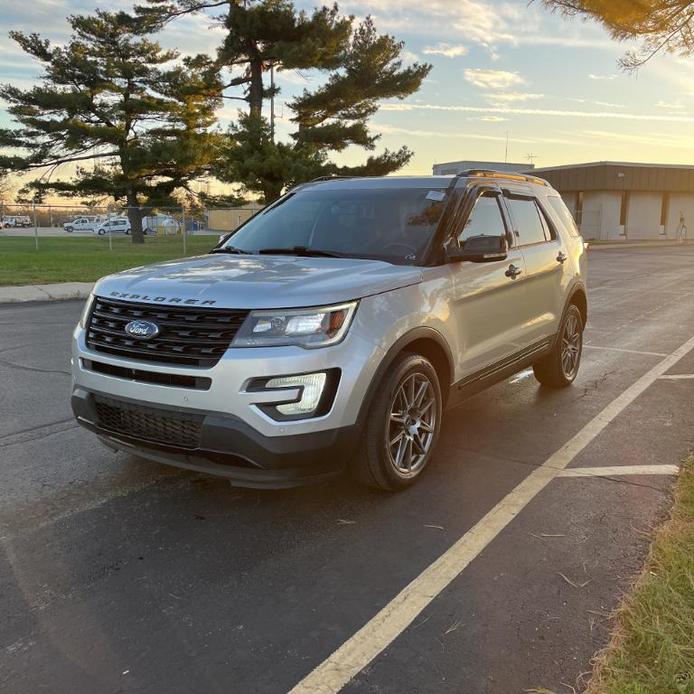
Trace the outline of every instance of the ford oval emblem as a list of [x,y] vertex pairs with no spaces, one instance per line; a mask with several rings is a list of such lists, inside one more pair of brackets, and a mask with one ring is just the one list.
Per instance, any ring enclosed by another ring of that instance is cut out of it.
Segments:
[[126,334],[134,338],[142,340],[148,340],[157,336],[160,332],[159,327],[157,324],[150,321],[142,320],[135,320],[128,323],[125,327]]

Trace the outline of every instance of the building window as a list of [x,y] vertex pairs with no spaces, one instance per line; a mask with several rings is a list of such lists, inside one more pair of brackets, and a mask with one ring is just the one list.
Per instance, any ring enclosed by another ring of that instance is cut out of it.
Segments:
[[627,220],[627,216],[629,197],[629,193],[625,190],[621,195],[620,219],[619,226],[626,226]]
[[578,192],[576,198],[576,204],[575,215],[576,223],[580,226],[582,222],[583,200],[583,196],[584,196],[583,192]]
[[670,197],[669,193],[663,193],[662,196],[661,204],[660,225],[664,227],[667,225],[668,216],[669,216]]

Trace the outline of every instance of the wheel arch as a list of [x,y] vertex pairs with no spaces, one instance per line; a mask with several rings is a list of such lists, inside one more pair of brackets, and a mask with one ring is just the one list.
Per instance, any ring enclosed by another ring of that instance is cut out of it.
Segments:
[[586,324],[588,316],[587,295],[585,287],[582,285],[577,285],[572,291],[567,303],[567,307],[572,304],[576,306],[580,311],[584,328]]
[[407,352],[419,354],[429,360],[436,371],[439,378],[444,409],[449,392],[454,372],[454,361],[449,347],[444,337],[435,329],[422,326],[411,330],[400,337],[389,349],[376,370],[361,406],[358,419],[358,424],[363,424],[365,420],[378,387],[388,369],[401,354]]

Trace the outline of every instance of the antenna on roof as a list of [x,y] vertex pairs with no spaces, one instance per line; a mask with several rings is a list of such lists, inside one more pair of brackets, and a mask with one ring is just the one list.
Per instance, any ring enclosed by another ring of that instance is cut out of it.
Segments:
[[526,159],[530,162],[531,166],[534,166],[534,160],[539,157],[533,153],[529,153],[526,155]]

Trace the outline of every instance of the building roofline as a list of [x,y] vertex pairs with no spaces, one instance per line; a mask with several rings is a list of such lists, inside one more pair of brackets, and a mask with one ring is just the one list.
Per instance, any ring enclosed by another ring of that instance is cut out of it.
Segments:
[[630,162],[603,161],[590,162],[575,164],[569,164],[529,169],[533,174],[560,170],[584,168],[602,166],[623,167],[654,168],[679,169],[694,169],[694,164],[689,165],[685,164],[663,164]]

